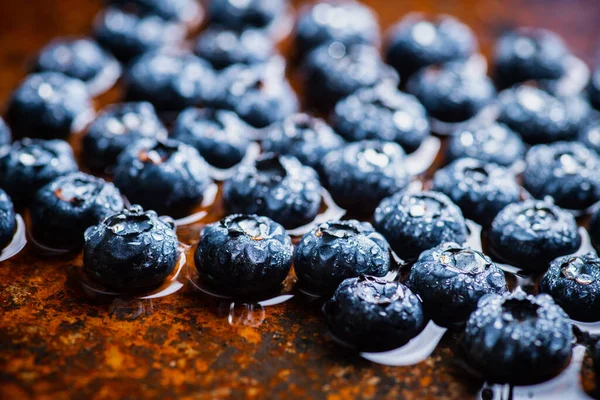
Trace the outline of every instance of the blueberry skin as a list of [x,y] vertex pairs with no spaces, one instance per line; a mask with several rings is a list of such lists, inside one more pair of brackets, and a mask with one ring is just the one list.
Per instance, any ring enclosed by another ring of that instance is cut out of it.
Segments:
[[282,226],[269,218],[255,215],[234,214],[224,218],[218,222],[207,225],[202,232],[200,241],[195,254],[195,264],[202,281],[226,294],[242,296],[255,295],[279,288],[289,273],[292,263],[293,246],[290,238]]
[[320,173],[321,175],[325,173],[323,166],[323,159],[329,152],[344,145],[344,140],[322,119],[313,117],[307,114],[294,114],[268,128],[268,134],[266,138],[262,143],[262,147],[264,151],[293,156],[297,158],[303,164],[311,167]]
[[52,40],[49,44],[42,49],[34,61],[32,68],[32,72],[59,72],[73,78],[79,79],[87,83],[91,81],[104,71],[111,63],[114,63],[114,58],[93,40],[89,38],[61,38]]
[[159,52],[153,52],[142,55],[134,62],[128,72],[126,79],[126,100],[131,101],[147,101],[153,104],[158,111],[180,111],[187,107],[210,101],[214,94],[215,74],[210,64],[192,54],[185,53],[178,55]]
[[6,154],[0,156],[0,185],[18,206],[25,206],[34,196],[38,189],[58,177],[78,170],[71,147],[65,141],[57,139],[53,140],[33,139],[26,138],[17,141],[12,144]]
[[522,85],[500,92],[499,99],[500,113],[498,117],[498,122],[503,123],[520,135],[525,142],[532,145],[553,142],[561,140],[574,140],[582,127],[589,119],[589,107],[583,99],[576,97],[565,99],[559,99],[537,88]]
[[321,186],[319,182],[317,173],[311,168],[303,165],[294,157],[286,156],[279,156],[273,153],[265,153],[252,165],[241,165],[234,176],[225,181],[223,188],[223,198],[226,209],[231,213],[242,213],[263,215],[272,219],[287,228],[292,228],[304,225],[314,220],[319,211],[321,203]]
[[469,120],[477,114],[494,99],[496,92],[492,82],[487,76],[472,72],[467,64],[460,62],[452,62],[439,66],[433,66],[427,67],[412,75],[406,86],[407,91],[417,97],[432,117],[445,122],[461,122]]
[[600,250],[600,208],[593,213],[590,221],[588,230],[589,236],[590,234],[591,243],[598,253]]
[[59,72],[44,72],[29,75],[14,92],[9,102],[6,117],[15,137],[34,137],[46,139],[66,138],[72,131],[74,123],[79,116],[92,111],[92,106],[85,83],[78,79],[71,78]]
[[190,23],[200,18],[202,14],[201,6],[194,0],[105,0],[106,3],[121,6],[125,8],[137,8],[139,12],[152,15],[156,15],[166,20],[178,22]]
[[540,281],[539,288],[540,293],[545,293],[551,296],[557,304],[561,306],[572,319],[591,322],[600,320],[600,260],[594,251],[580,256],[570,256],[560,257],[552,261],[549,268]]
[[234,111],[247,123],[257,128],[264,128],[289,116],[298,112],[299,107],[298,100],[295,93],[280,71],[274,72],[266,65],[251,66],[235,65],[223,70],[213,104],[217,108],[228,109]]
[[381,200],[406,188],[411,179],[411,175],[407,170],[405,164],[405,154],[400,146],[393,142],[361,141],[351,143],[328,153],[323,160],[324,185],[329,191],[336,203],[346,209],[357,212],[370,214],[377,206]]
[[12,134],[10,129],[1,116],[0,119],[0,147],[5,145],[9,145],[11,143],[12,139]]
[[384,51],[386,62],[396,69],[402,78],[406,79],[420,69],[432,65],[438,65],[453,61],[467,60],[477,49],[477,42],[474,34],[470,28],[451,16],[441,15],[433,20],[428,20],[418,14],[408,16],[392,27],[388,34]]
[[267,29],[271,27],[286,11],[288,4],[286,0],[250,0],[243,2],[232,0],[211,0],[208,8],[209,18],[212,25],[224,26],[229,29],[240,31],[250,28]]
[[383,200],[375,210],[374,219],[374,226],[388,241],[392,249],[404,260],[416,260],[422,252],[445,242],[463,243],[467,240],[468,232],[463,215],[458,207],[444,194],[431,191],[425,191],[418,193],[406,193],[400,192]]
[[114,185],[103,180],[80,172],[76,172],[59,177],[41,188],[36,194],[30,207],[30,218],[34,237],[46,245],[62,248],[79,249],[84,245],[84,232],[89,227],[97,224],[109,216],[121,212],[124,207],[122,195]]
[[499,87],[505,88],[524,81],[533,80],[557,80],[565,74],[564,59],[571,54],[562,39],[554,33],[545,29],[535,28],[520,28],[503,35],[496,44],[493,75]]
[[551,261],[560,256],[573,253],[580,247],[581,240],[575,220],[571,214],[548,202],[539,200],[527,200],[520,203],[514,203],[507,206],[497,215],[492,224],[488,234],[490,250],[498,257],[504,261],[529,271],[542,271],[547,269]]
[[196,205],[202,201],[206,189],[212,181],[208,175],[206,163],[194,148],[179,141],[172,139],[161,141],[153,139],[141,139],[126,149],[119,157],[114,173],[114,183],[132,203],[140,203],[147,208],[155,210],[160,213],[180,217],[186,214]]
[[413,294],[409,288],[398,282],[391,282],[381,278],[362,275],[360,277],[347,279],[340,284],[330,300],[325,303],[324,310],[326,324],[333,334],[343,341],[361,351],[377,352],[395,349],[405,344],[420,333],[424,328],[426,321],[421,303],[417,296]]
[[158,217],[155,211],[145,211],[139,206],[135,205],[130,208],[107,218],[100,223],[87,229],[85,233],[85,243],[83,257],[84,272],[93,280],[111,289],[122,291],[136,291],[154,288],[161,285],[174,269],[180,256],[174,221],[168,217]]
[[201,33],[195,44],[194,51],[200,57],[210,62],[215,69],[220,70],[236,64],[252,65],[266,63],[275,53],[275,43],[262,31],[254,29],[250,29],[239,32],[228,30],[218,27],[210,27]]
[[459,128],[449,139],[446,154],[446,160],[449,162],[465,157],[477,159],[487,163],[493,163],[507,167],[522,159],[525,153],[525,146],[519,135],[505,125],[494,122],[492,123],[477,124]]
[[383,278],[390,270],[390,260],[389,247],[382,235],[376,232],[370,223],[353,220],[344,221],[330,221],[322,224],[303,236],[294,253],[294,269],[300,283],[309,290],[316,293],[332,293],[343,280],[364,274]]
[[313,50],[306,58],[301,68],[308,104],[318,110],[329,110],[341,99],[363,88],[373,87],[381,83],[391,86],[397,86],[399,79],[394,70],[384,64],[376,48],[368,45],[355,45],[348,48],[339,42],[325,43]]
[[524,384],[546,380],[558,374],[570,361],[573,334],[567,314],[546,294],[536,296],[528,295],[521,291],[510,294],[485,296],[479,303],[478,309],[472,314],[467,323],[463,342],[470,365],[482,374],[488,381],[519,384]]
[[364,44],[376,46],[380,43],[379,25],[375,13],[369,8],[357,2],[350,2],[334,0],[303,7],[299,14],[294,33],[297,56],[301,59],[313,49],[325,43],[339,42],[348,47],[358,44]]
[[526,167],[523,173],[523,185],[534,197],[542,199],[546,196],[552,196],[556,204],[563,208],[575,210],[584,210],[600,200],[600,177],[598,173],[600,166],[600,156],[580,143],[574,142],[558,142],[547,145],[536,145],[529,150],[526,157]]
[[600,155],[600,120],[593,120],[587,125],[579,132],[577,140],[583,144],[587,148],[592,150],[596,152],[596,154]]
[[597,68],[593,73],[586,89],[586,93],[588,97],[588,99],[591,104],[595,109],[600,110],[600,68]]
[[520,188],[513,173],[505,168],[495,164],[488,164],[472,158],[462,158],[437,171],[433,178],[432,190],[446,194],[462,210],[464,217],[472,220],[481,225],[489,225],[497,214],[507,205],[519,201],[520,197]]
[[88,128],[87,133],[82,139],[83,160],[89,168],[95,171],[105,172],[113,168],[119,156],[127,146],[141,138],[153,138],[159,140],[167,139],[167,131],[158,117],[152,104],[145,102],[135,102],[133,103],[121,103],[109,105],[102,111]]
[[422,142],[430,133],[430,128],[425,109],[415,97],[398,91],[395,87],[382,85],[377,87],[360,90],[337,103],[332,116],[332,124],[335,130],[348,141],[371,140],[392,141],[398,143],[408,153],[412,153],[420,146]]
[[13,204],[10,198],[5,191],[0,188],[0,251],[6,247],[12,240],[17,227],[16,216]]
[[224,169],[233,167],[243,159],[250,143],[248,132],[252,129],[233,112],[224,110],[187,108],[179,115],[172,132],[172,137],[181,141],[195,148],[208,163],[218,168]]

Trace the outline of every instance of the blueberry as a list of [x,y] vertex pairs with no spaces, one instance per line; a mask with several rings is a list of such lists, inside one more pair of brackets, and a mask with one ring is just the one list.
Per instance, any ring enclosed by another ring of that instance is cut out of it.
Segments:
[[196,0],[105,0],[107,3],[117,5],[126,8],[136,8],[141,12],[145,14],[156,15],[166,20],[187,23],[192,23],[201,19],[203,12],[199,4]]
[[132,203],[141,203],[146,208],[177,217],[183,216],[202,201],[205,190],[211,182],[205,162],[195,149],[190,146],[173,139],[162,141],[154,139],[141,139],[126,149],[119,157],[114,173],[114,183]]
[[137,205],[107,218],[100,223],[87,229],[85,233],[85,243],[83,256],[84,272],[93,280],[111,289],[123,291],[135,291],[153,288],[161,285],[174,269],[180,256],[174,221],[168,217],[158,217],[155,211],[145,211]]
[[597,68],[593,73],[586,89],[587,95],[590,102],[595,109],[600,110],[600,68]]
[[383,200],[377,208],[374,215],[374,226],[388,241],[392,249],[404,260],[415,260],[422,252],[445,242],[463,243],[467,240],[468,232],[463,215],[460,210],[446,195],[436,192],[427,191],[418,193],[399,193]]
[[362,274],[381,277],[386,275],[390,268],[389,246],[383,236],[376,232],[370,223],[353,220],[346,221],[330,221],[322,224],[303,236],[294,253],[294,269],[300,283],[311,291],[316,293],[331,292],[346,278],[357,277]]
[[566,314],[548,295],[528,296],[522,290],[511,294],[486,296],[479,303],[479,307],[470,317],[467,323],[463,342],[469,363],[489,381],[523,384],[542,381],[557,375],[569,362],[571,355],[572,330]]
[[547,269],[551,261],[560,256],[573,253],[580,247],[581,240],[574,217],[569,213],[546,201],[528,200],[520,203],[513,203],[505,207],[495,218],[488,234],[490,250],[502,260],[526,270],[538,271]]
[[287,0],[248,0],[241,2],[237,0],[211,0],[208,9],[210,22],[214,25],[220,25],[232,30],[243,31],[249,28],[268,29],[274,26],[278,19],[282,17],[287,10],[288,4]]
[[11,131],[10,129],[2,118],[1,116],[0,119],[0,147],[11,144],[12,136]]
[[140,57],[132,64],[126,79],[126,98],[130,101],[147,101],[151,103],[160,111],[179,111],[187,107],[210,101],[214,95],[215,85],[215,74],[210,64],[192,54],[185,53],[177,55],[160,52],[151,52]]
[[262,147],[264,151],[294,156],[305,165],[309,166],[321,173],[324,173],[323,162],[324,157],[331,151],[340,147],[344,144],[344,140],[334,132],[330,126],[322,119],[313,117],[307,114],[295,114],[288,117],[282,121],[271,126],[268,131],[268,135],[262,143]]
[[474,124],[464,127],[459,128],[449,140],[446,155],[447,161],[451,162],[457,159],[464,157],[474,158],[487,163],[493,163],[507,167],[522,159],[525,153],[525,147],[519,135],[503,124],[492,122],[488,123]]
[[71,147],[64,141],[57,139],[53,140],[31,139],[26,138],[15,142],[8,148],[7,152],[0,157],[0,185],[8,194],[17,205],[25,206],[33,197],[38,189],[58,177],[78,170]]
[[426,112],[424,108],[415,97],[398,91],[395,87],[382,85],[374,88],[362,89],[337,103],[332,117],[334,129],[348,141],[371,140],[392,141],[398,143],[408,153],[415,151],[430,132]]
[[396,69],[402,78],[407,78],[420,69],[432,65],[439,65],[447,62],[465,60],[475,52],[477,45],[475,36],[471,29],[456,19],[450,16],[442,15],[433,20],[428,20],[420,15],[410,15],[395,25],[390,31],[388,35],[384,52],[386,60],[390,65]]
[[342,282],[333,295],[331,299],[326,302],[324,308],[325,320],[332,333],[345,342],[363,351],[381,351],[392,350],[405,344],[420,333],[424,328],[426,321],[420,300],[413,294],[409,288],[398,282],[392,282],[379,278],[362,275],[357,278],[349,278]]
[[373,87],[381,83],[392,86],[396,86],[399,80],[397,74],[381,60],[378,50],[374,47],[367,45],[356,45],[348,48],[339,42],[332,42],[320,46],[313,50],[306,58],[302,66],[303,81],[306,92],[307,100],[309,105],[319,110],[327,110],[334,106],[336,102],[360,89]]
[[79,129],[78,123],[82,118],[91,114],[92,108],[86,85],[81,80],[72,78],[57,72],[43,72],[30,75],[23,81],[13,94],[9,102],[7,113],[7,121],[16,137],[37,137],[46,139],[65,138],[75,129]]
[[100,44],[106,48],[118,59],[124,62],[129,62],[141,55],[168,46],[173,46],[183,40],[184,33],[181,27],[158,16],[137,13],[115,7],[109,7],[97,16],[94,29],[94,37]]
[[465,217],[474,221],[481,225],[487,225],[491,223],[496,215],[507,205],[519,201],[520,197],[520,188],[513,173],[505,168],[495,164],[489,164],[482,161],[470,158],[462,158],[439,170],[434,174],[432,190],[444,193],[461,209]]
[[284,228],[279,224],[268,218],[255,215],[247,215],[237,214],[226,217],[218,222],[206,226],[202,232],[200,242],[195,254],[195,263],[201,280],[227,294],[241,296],[254,295],[278,289],[287,276],[292,264],[293,245]]
[[357,2],[351,2],[337,0],[321,2],[302,8],[295,29],[295,45],[298,58],[302,58],[313,49],[325,43],[338,42],[346,46],[350,46],[358,44],[378,45],[380,40],[379,27],[376,15],[371,9]]
[[593,214],[590,220],[588,232],[590,236],[591,242],[596,251],[600,253],[600,207]]
[[225,181],[223,188],[223,199],[227,210],[231,213],[240,213],[264,215],[288,228],[292,228],[306,224],[314,220],[319,211],[321,203],[321,187],[317,174],[312,168],[302,165],[295,157],[285,156],[279,156],[273,153],[267,153],[259,157],[253,165],[242,165],[234,176]]
[[0,251],[6,247],[12,240],[13,237],[16,230],[16,216],[13,204],[10,198],[5,191],[0,188]]
[[412,75],[406,84],[407,91],[417,97],[432,117],[445,122],[462,122],[470,119],[475,116],[494,99],[496,92],[490,79],[484,75],[472,71],[469,65],[462,62],[452,62],[439,66],[433,66],[427,67]]
[[110,105],[103,110],[89,127],[82,141],[83,159],[87,166],[96,171],[105,171],[114,167],[118,157],[128,145],[139,139],[147,137],[162,140],[167,138],[167,131],[156,114],[153,106],[147,102],[139,102],[137,103],[121,103]]
[[210,62],[214,68],[220,70],[236,64],[252,65],[266,63],[275,53],[274,42],[261,30],[250,29],[238,32],[217,27],[211,27],[201,33],[196,42],[194,51],[200,57]]
[[486,256],[482,253],[455,243],[447,242],[422,253],[416,263],[411,267],[410,272],[406,285],[423,300],[424,313],[438,324],[446,326],[455,323],[464,323],[477,307],[478,301],[484,296],[491,293],[502,294],[508,292],[503,271],[499,268]]
[[600,119],[592,121],[582,129],[579,132],[577,139],[585,146],[589,149],[593,150],[600,155]]
[[526,166],[523,176],[524,187],[535,197],[540,199],[551,195],[557,205],[566,209],[581,210],[586,209],[600,200],[600,177],[597,173],[600,169],[600,156],[581,143],[573,142],[557,142],[547,145],[536,145],[529,150],[526,157]]
[[76,172],[59,177],[38,190],[30,208],[30,215],[33,234],[36,240],[40,240],[43,244],[61,248],[78,249],[84,244],[84,232],[89,227],[97,224],[109,216],[121,212],[124,206],[123,199],[120,192],[112,183],[108,183],[101,179],[80,172]]
[[548,143],[561,140],[570,140],[575,139],[579,131],[587,120],[589,113],[589,106],[579,98],[559,99],[537,88],[522,85],[501,92],[499,96],[500,112],[498,121],[505,124],[520,135],[524,141],[530,144]]
[[518,83],[530,80],[557,80],[565,74],[564,61],[570,52],[560,37],[554,33],[545,29],[537,28],[520,28],[503,35],[496,44],[494,69],[493,74],[499,87],[508,87]]
[[218,168],[229,168],[239,163],[244,157],[250,142],[248,132],[252,129],[233,112],[224,110],[187,108],[179,115],[173,128],[172,137],[194,147],[208,163]]
[[374,210],[381,200],[406,188],[411,178],[405,164],[405,154],[400,146],[393,142],[361,141],[348,144],[327,154],[323,160],[324,172],[324,184],[331,194],[336,203],[342,207],[356,212],[369,214]]
[[235,65],[225,69],[222,73],[214,102],[216,107],[235,111],[241,118],[251,125],[257,128],[263,128],[281,120],[297,112],[299,107],[296,95],[283,75],[279,71],[275,72],[265,65],[253,66]]

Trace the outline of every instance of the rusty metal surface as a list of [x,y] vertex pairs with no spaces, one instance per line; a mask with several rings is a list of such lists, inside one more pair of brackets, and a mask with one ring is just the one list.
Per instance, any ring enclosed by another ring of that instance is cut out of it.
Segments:
[[[435,398],[462,399],[473,398],[481,383],[469,381],[458,371],[450,344],[455,341],[449,333],[433,355],[423,363],[409,367],[388,367],[370,363],[334,344],[325,331],[318,304],[298,297],[286,303],[260,310],[237,305],[231,314],[230,305],[198,294],[188,285],[176,294],[155,300],[109,301],[92,300],[83,293],[78,282],[81,257],[45,257],[37,255],[28,247],[16,257],[0,264],[0,399],[53,398],[95,399],[114,398],[316,398],[342,399],[353,398]],[[462,19],[477,31],[484,51],[488,53],[494,37],[510,26],[525,24],[550,28],[564,36],[576,55],[593,64],[600,48],[600,2],[593,0],[427,0],[365,0],[377,10],[384,28],[410,10],[450,13]],[[4,101],[24,75],[27,60],[52,37],[62,35],[81,35],[86,33],[100,2],[84,0],[30,0],[26,2],[0,1],[0,98]],[[182,240],[197,244],[201,224],[181,231]],[[588,390],[594,385],[588,359],[583,376]],[[209,210],[209,221],[218,219],[223,212],[218,204]],[[98,105],[118,99],[118,88],[99,100]],[[73,138],[74,148],[78,148],[78,138]]]

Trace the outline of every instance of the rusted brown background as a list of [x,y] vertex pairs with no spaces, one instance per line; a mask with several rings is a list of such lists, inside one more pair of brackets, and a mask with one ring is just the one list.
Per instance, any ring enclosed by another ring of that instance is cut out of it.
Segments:
[[[229,306],[200,296],[188,287],[172,296],[152,301],[112,304],[92,301],[83,295],[77,285],[78,258],[43,258],[27,250],[0,265],[0,399],[53,398],[97,399],[106,398],[308,398],[443,398],[462,399],[474,397],[480,383],[468,381],[458,372],[450,348],[442,345],[427,361],[412,367],[391,368],[372,364],[336,346],[325,333],[318,305],[298,298],[279,306],[267,308],[264,314],[256,311],[250,321],[243,305],[236,309],[232,325],[227,320]],[[371,0],[366,2],[378,11],[384,28],[410,11],[446,12],[458,17],[475,29],[487,55],[495,37],[504,30],[516,25],[529,25],[550,28],[563,35],[575,53],[593,66],[600,58],[600,0]],[[52,37],[63,35],[82,35],[88,32],[94,14],[101,8],[100,0],[34,0],[18,1],[0,0],[0,98],[3,103],[24,75],[27,60]],[[184,231],[185,240],[196,240],[200,225]],[[117,98],[118,91],[104,97],[103,102]],[[217,219],[221,211],[217,208],[211,211],[211,219]],[[447,336],[443,342],[451,344],[452,338]]]

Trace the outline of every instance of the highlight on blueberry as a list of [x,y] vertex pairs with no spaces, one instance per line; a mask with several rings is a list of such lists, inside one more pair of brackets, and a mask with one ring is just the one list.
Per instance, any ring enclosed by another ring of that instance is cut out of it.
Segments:
[[0,117],[0,147],[3,146],[8,145],[11,143],[12,139],[12,134],[10,129],[2,117]]

